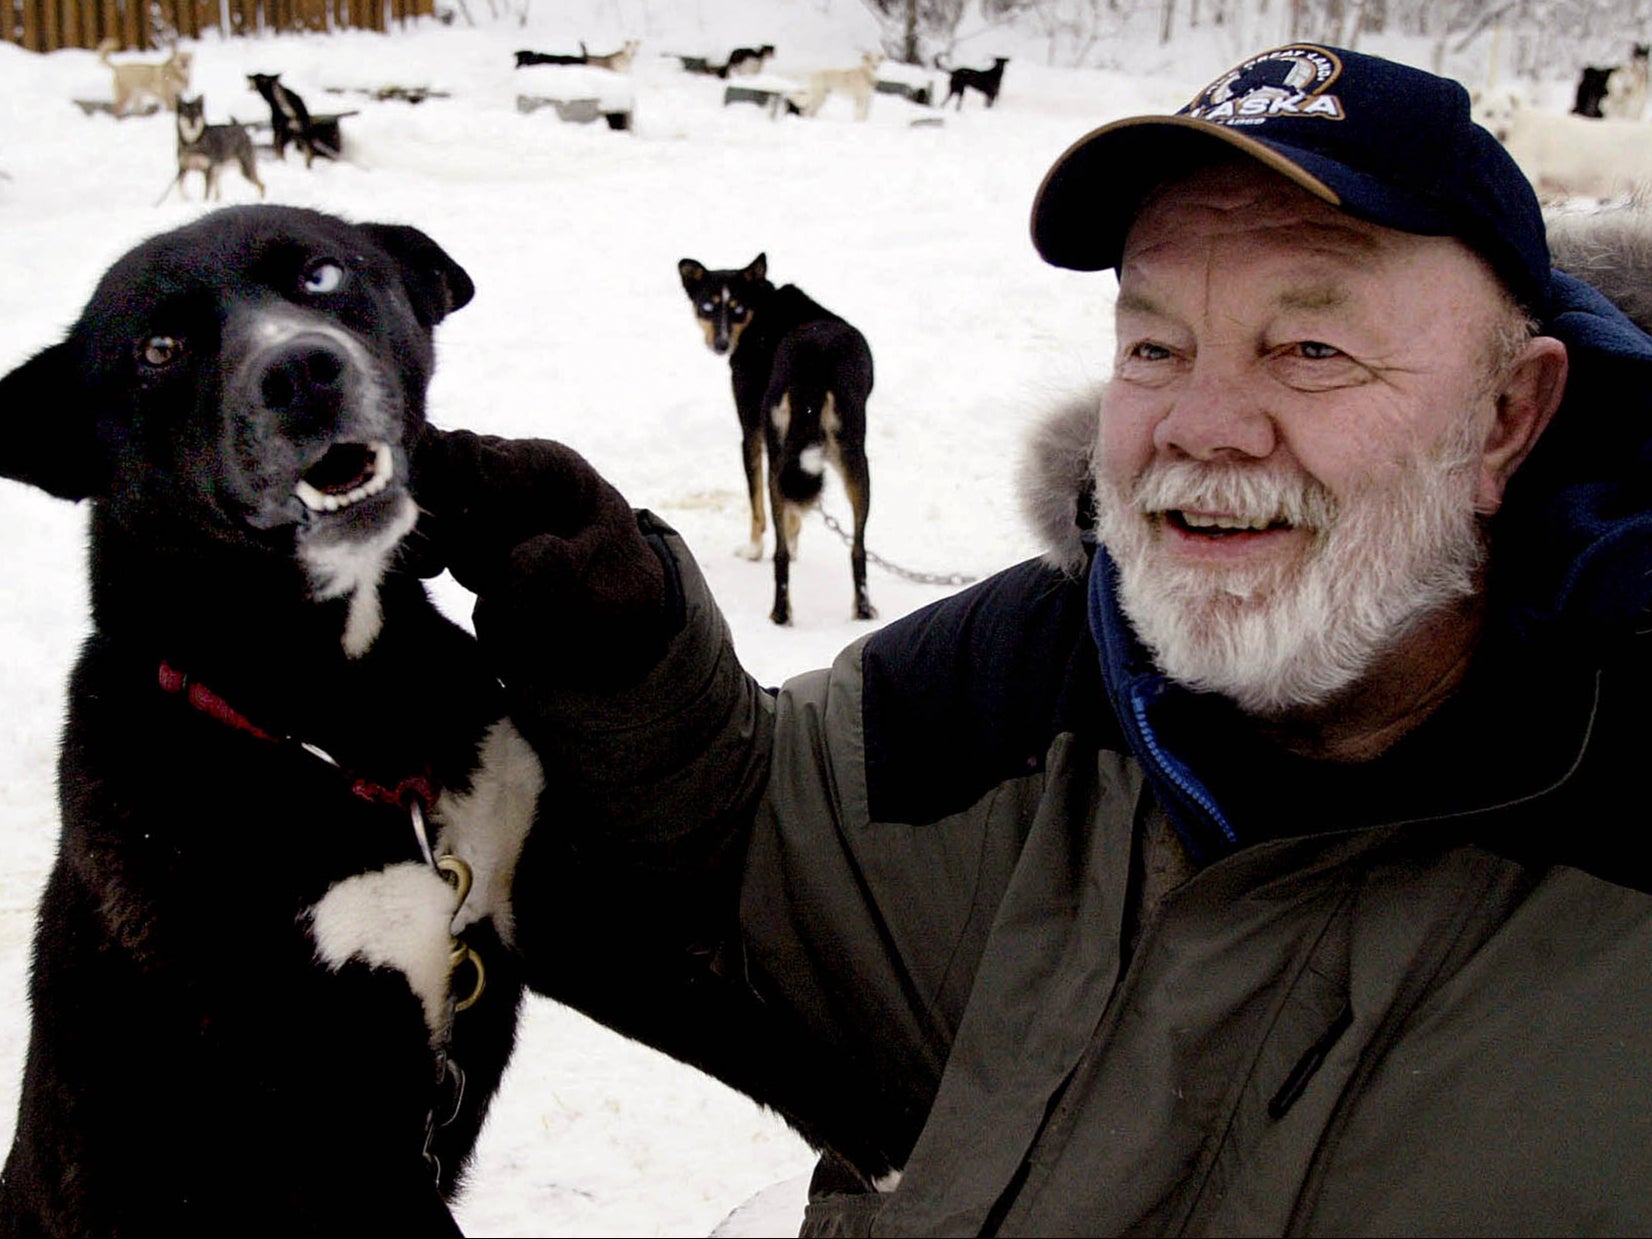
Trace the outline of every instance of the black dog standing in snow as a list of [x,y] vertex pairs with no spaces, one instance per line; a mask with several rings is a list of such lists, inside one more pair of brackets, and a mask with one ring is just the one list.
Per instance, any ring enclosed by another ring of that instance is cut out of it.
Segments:
[[992,66],[985,69],[963,67],[949,70],[949,92],[941,106],[956,97],[958,102],[955,110],[960,111],[967,89],[972,88],[984,94],[987,108],[992,107],[1001,90],[1004,69],[1008,62],[1008,57],[995,57]]
[[258,92],[271,109],[272,144],[278,158],[284,160],[287,146],[295,143],[305,157],[306,167],[310,167],[318,153],[335,160],[340,153],[334,146],[318,137],[307,106],[300,96],[282,83],[278,74],[255,74],[247,74],[248,85]]
[[740,269],[709,269],[690,257],[678,261],[679,274],[711,351],[730,360],[750,508],[751,536],[746,557],[760,559],[764,532],[764,461],[767,457],[766,490],[775,526],[773,623],[790,624],[789,570],[805,510],[819,502],[827,464],[839,471],[854,514],[851,556],[855,619],[876,618],[867,590],[864,534],[870,499],[870,479],[865,447],[867,401],[873,385],[873,357],[863,333],[789,284],[776,288],[767,278],[766,254]]
[[111,268],[68,335],[0,380],[0,474],[91,505],[91,632],[72,674],[59,773],[63,834],[40,910],[31,983],[32,1030],[15,1136],[0,1190],[0,1234],[458,1233],[448,1205],[513,1045],[519,996],[508,896],[513,864],[544,784],[539,764],[514,730],[471,636],[435,610],[414,573],[409,461],[424,424],[434,325],[473,296],[468,276],[425,234],[403,225],[351,224],[311,211],[257,205],[223,210],[139,245]]

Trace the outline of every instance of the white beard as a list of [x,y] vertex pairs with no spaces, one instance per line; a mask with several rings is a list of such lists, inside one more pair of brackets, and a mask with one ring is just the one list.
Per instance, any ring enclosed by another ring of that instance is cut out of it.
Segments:
[[[1097,479],[1099,537],[1118,567],[1120,606],[1162,672],[1193,689],[1225,695],[1250,714],[1266,718],[1327,701],[1356,682],[1421,619],[1476,592],[1485,556],[1484,536],[1472,506],[1477,440],[1468,426],[1452,440],[1410,457],[1378,483],[1363,485],[1342,501],[1306,475],[1259,466],[1184,461],[1152,464],[1133,484]],[[1314,532],[1305,554],[1293,562],[1239,568],[1173,563],[1164,546],[1164,513],[1180,509],[1214,511],[1288,523]]]

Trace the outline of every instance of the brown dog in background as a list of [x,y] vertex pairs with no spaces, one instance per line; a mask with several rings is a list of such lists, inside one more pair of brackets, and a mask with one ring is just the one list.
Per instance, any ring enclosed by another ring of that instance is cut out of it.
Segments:
[[637,39],[627,39],[619,51],[607,54],[590,54],[585,52],[584,43],[581,44],[585,64],[618,72],[625,72],[629,70],[639,43]]
[[97,49],[98,59],[112,71],[112,111],[116,117],[125,117],[140,100],[152,98],[169,110],[176,111],[177,101],[189,87],[192,53],[174,46],[166,60],[157,62],[135,61],[112,62],[108,57],[121,48],[119,42],[112,37],[103,39]]

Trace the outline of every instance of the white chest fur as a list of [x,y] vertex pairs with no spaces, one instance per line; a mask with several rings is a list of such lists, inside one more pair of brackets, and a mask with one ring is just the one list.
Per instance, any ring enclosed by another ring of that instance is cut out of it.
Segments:
[[509,898],[516,863],[532,822],[545,779],[537,757],[508,719],[490,727],[480,747],[480,761],[469,794],[444,793],[432,811],[438,853],[456,855],[471,868],[473,882],[463,906],[457,906],[457,891],[433,869],[421,862],[403,862],[336,882],[306,916],[318,960],[335,972],[351,961],[400,972],[423,1007],[426,1024],[435,1039],[445,1030],[453,936],[472,924],[491,918],[502,941],[512,943],[514,927]]

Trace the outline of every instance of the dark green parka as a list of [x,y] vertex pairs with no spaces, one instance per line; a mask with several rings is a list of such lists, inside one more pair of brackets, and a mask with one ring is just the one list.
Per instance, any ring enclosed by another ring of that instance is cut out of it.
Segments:
[[1188,695],[1147,667],[1112,601],[1108,560],[1083,545],[1084,416],[1046,440],[1040,511],[1057,526],[1055,550],[866,637],[824,669],[765,692],[736,663],[724,624],[681,543],[661,532],[678,565],[686,621],[665,662],[635,691],[597,696],[535,690],[525,728],[543,756],[568,827],[527,862],[517,889],[519,935],[537,986],[754,1092],[831,1150],[806,1225],[820,1234],[1640,1234],[1652,1229],[1652,881],[1643,768],[1652,768],[1652,624],[1652,342],[1590,287],[1560,276],[1552,332],[1568,342],[1573,367],[1565,406],[1513,486],[1493,534],[1493,622],[1459,696],[1377,762],[1330,769],[1267,749],[1222,702]]

